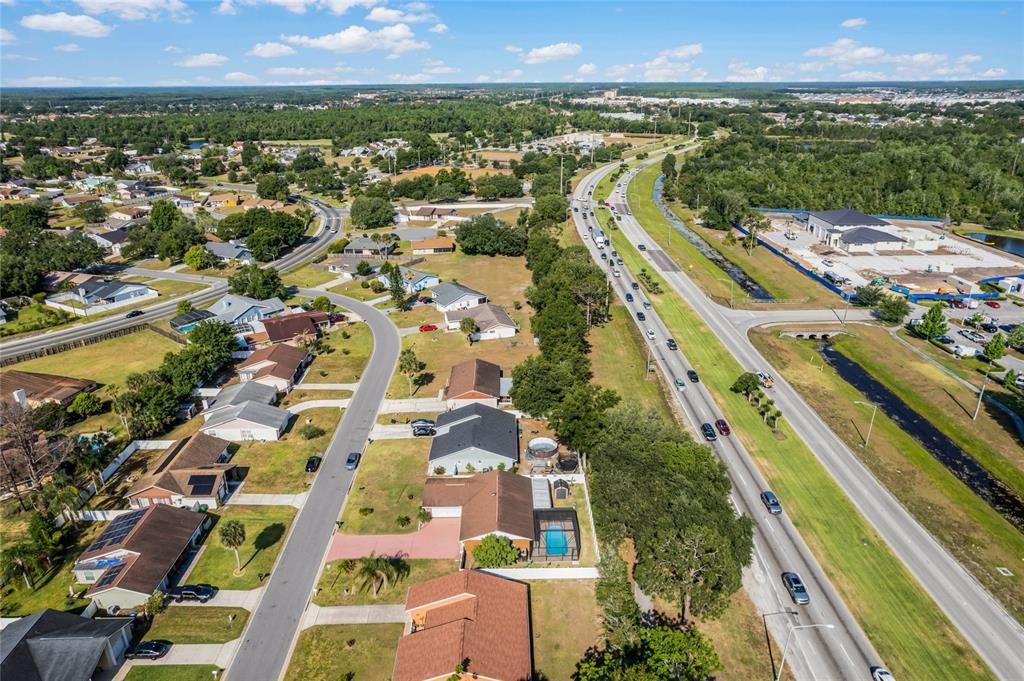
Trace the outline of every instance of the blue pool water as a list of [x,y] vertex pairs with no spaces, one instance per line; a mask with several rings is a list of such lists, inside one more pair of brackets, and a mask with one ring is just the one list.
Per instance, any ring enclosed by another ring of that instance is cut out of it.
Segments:
[[548,555],[557,556],[563,556],[569,554],[568,543],[568,539],[564,530],[557,528],[547,528],[545,532]]

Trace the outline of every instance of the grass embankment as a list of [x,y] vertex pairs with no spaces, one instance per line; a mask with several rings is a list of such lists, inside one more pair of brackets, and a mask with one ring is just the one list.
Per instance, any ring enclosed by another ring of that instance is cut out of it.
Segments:
[[363,590],[363,585],[358,576],[358,560],[354,561],[356,567],[347,573],[342,570],[346,560],[333,561],[324,566],[313,602],[321,607],[360,605],[396,604],[405,602],[408,590],[411,586],[458,571],[458,561],[438,559],[405,559],[409,569],[408,576],[380,591],[375,598],[369,590]]
[[154,618],[152,625],[145,636],[145,640],[158,640],[169,641],[175,644],[206,644],[225,643],[240,637],[250,614],[247,610],[237,607],[171,606]]
[[221,544],[215,524],[206,540],[204,549],[187,578],[190,583],[209,583],[221,589],[240,590],[258,588],[261,584],[259,575],[270,573],[277,555],[283,546],[289,527],[296,513],[296,509],[290,506],[256,506],[230,505],[209,512],[219,521],[238,520],[245,528],[246,540],[239,552],[243,573],[235,574],[236,564],[234,552]]
[[[376,440],[366,448],[342,515],[341,531],[347,534],[411,533],[417,530],[417,513],[421,505],[430,443],[429,437],[410,440]],[[410,519],[409,523],[403,526],[397,522],[400,517]],[[361,513],[360,509],[372,509],[369,513]]]
[[387,681],[391,678],[398,643],[403,631],[403,624],[364,624],[360,625],[319,625],[303,630],[299,636],[284,681],[335,681],[339,679],[357,679],[361,681]]
[[366,323],[352,323],[325,335],[321,342],[324,350],[318,352],[307,372],[304,383],[314,384],[323,383],[352,383],[358,381],[370,358],[373,347],[373,335]]
[[219,668],[213,665],[171,665],[159,664],[157,665],[147,665],[133,666],[125,677],[125,681],[211,681],[214,672],[220,672]]
[[[995,567],[1014,565],[1024,553],[1024,536],[985,502],[970,490],[896,423],[880,411],[876,416],[868,448],[862,447],[870,416],[870,409],[854,402],[866,398],[826,364],[823,369],[821,359],[811,342],[778,336],[769,331],[756,330],[750,335],[760,351],[872,471],[875,475],[901,502],[1018,620],[1024,619],[1024,580],[1016,573],[1011,577],[1000,576]],[[893,340],[882,329],[851,328],[854,338],[841,337],[841,346],[869,345],[876,356],[885,357],[894,370],[903,375],[930,368]],[[930,390],[920,393],[917,406],[927,405],[928,409],[918,412],[925,416],[945,414]],[[873,363],[865,367],[874,373]],[[988,430],[1001,428],[992,424]]]
[[[785,500],[788,514],[842,597],[897,678],[928,680],[945,676],[949,669],[958,669],[962,679],[990,679],[990,672],[933,601],[863,517],[820,462],[783,419],[777,435],[767,428],[743,397],[728,390],[743,369],[688,304],[682,304],[660,275],[650,274],[665,293],[648,297],[711,393],[774,490]],[[618,229],[611,233],[613,243],[634,274],[647,264]],[[666,223],[660,214],[645,225],[649,229],[664,230]]]
[[[275,441],[242,443],[231,462],[247,469],[243,492],[248,493],[287,494],[304,492],[312,483],[316,474],[304,471],[308,456],[324,454],[342,415],[341,409],[327,407],[307,410],[299,413],[293,418],[289,428],[280,440]],[[323,431],[322,435],[306,440],[301,431],[307,425],[311,425]]]

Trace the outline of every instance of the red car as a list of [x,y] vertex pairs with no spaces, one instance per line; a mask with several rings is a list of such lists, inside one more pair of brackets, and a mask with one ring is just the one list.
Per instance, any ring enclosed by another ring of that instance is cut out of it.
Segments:
[[720,434],[724,436],[728,436],[731,434],[731,430],[727,423],[724,419],[719,419],[715,421],[715,425]]
[[1001,307],[999,302],[995,301],[986,301],[986,305],[993,308],[998,309]]
[[438,326],[434,324],[424,324],[419,326],[419,332],[427,332],[436,331],[438,328]]

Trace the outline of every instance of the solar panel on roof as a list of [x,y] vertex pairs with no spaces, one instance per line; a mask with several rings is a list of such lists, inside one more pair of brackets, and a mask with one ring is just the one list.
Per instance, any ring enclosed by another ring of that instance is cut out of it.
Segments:
[[192,493],[198,495],[209,494],[213,491],[216,479],[216,475],[191,475],[187,483],[192,489]]
[[95,584],[94,589],[108,585],[113,582],[124,568],[124,563],[110,568],[105,572],[99,581]]
[[139,510],[120,516],[113,521],[111,523],[89,547],[86,551],[94,551],[121,542],[132,530],[145,511]]

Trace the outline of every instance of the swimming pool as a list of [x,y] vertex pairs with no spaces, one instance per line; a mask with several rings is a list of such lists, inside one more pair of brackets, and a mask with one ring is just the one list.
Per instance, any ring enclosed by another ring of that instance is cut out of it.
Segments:
[[569,553],[568,538],[564,529],[558,528],[547,528],[545,531],[546,551],[549,556],[564,556]]

